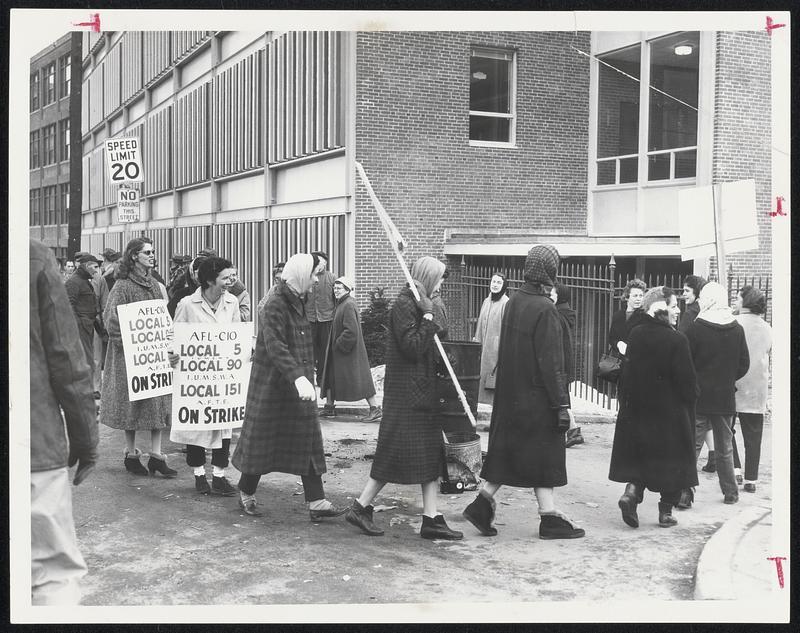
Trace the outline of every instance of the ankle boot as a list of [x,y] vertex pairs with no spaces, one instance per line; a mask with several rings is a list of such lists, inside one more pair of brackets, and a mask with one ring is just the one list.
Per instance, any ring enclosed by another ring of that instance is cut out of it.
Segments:
[[702,469],[703,472],[712,473],[716,472],[715,454],[715,450],[710,450],[708,454],[708,459],[706,465]]
[[494,500],[491,500],[482,494],[478,494],[474,501],[466,507],[462,514],[467,520],[471,523],[485,536],[496,536],[497,530],[492,524],[495,514],[495,509]]
[[658,502],[659,518],[659,527],[671,527],[677,524],[677,520],[672,515],[672,503]]
[[355,499],[350,509],[346,512],[345,517],[346,521],[359,528],[366,534],[370,536],[381,536],[385,532],[376,527],[373,521],[373,506],[371,505],[364,507]]
[[585,536],[585,530],[577,526],[564,516],[559,513],[551,514],[540,514],[539,538],[543,540],[566,539],[580,538]]
[[141,463],[139,459],[141,452],[139,449],[135,449],[133,456],[127,450],[125,453],[124,464],[127,471],[135,475],[144,476],[148,476],[148,471]]
[[166,461],[163,457],[157,457],[151,453],[150,459],[149,457],[147,468],[151,474],[155,474],[157,472],[161,473],[164,477],[173,478],[177,476],[177,471],[168,467]]
[[675,507],[681,510],[687,509],[691,508],[693,503],[694,497],[694,492],[692,488],[686,488],[681,491],[681,495],[679,500]]
[[455,531],[449,528],[445,521],[443,515],[438,515],[433,518],[423,515],[422,526],[420,532],[420,537],[429,539],[459,540],[463,538],[463,533],[459,531]]
[[641,499],[641,494],[636,484],[628,483],[623,494],[620,498],[618,504],[621,510],[623,521],[632,528],[639,528],[639,522],[637,512],[637,506]]

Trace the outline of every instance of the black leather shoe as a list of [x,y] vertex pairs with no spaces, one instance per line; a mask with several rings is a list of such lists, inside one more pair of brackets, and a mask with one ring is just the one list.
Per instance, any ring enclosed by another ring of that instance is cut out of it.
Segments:
[[738,503],[739,499],[739,498],[738,494],[725,494],[724,496],[723,503],[726,504],[734,504]]
[[212,476],[212,483],[210,489],[211,494],[216,495],[229,497],[236,495],[236,490],[227,480],[223,475],[222,477]]
[[362,530],[366,535],[373,536],[380,536],[384,534],[384,531],[377,528],[373,522],[373,506],[362,507],[358,501],[354,500],[353,504],[346,512],[345,517],[346,521]]
[[626,487],[625,491],[619,500],[618,504],[621,510],[623,521],[632,528],[639,528],[639,522],[637,512],[637,506],[639,502],[639,496],[636,484],[628,483]]
[[159,459],[151,455],[148,461],[147,469],[151,474],[155,474],[157,472],[168,478],[173,478],[177,476],[177,471],[168,467],[164,459]]
[[421,537],[427,539],[459,540],[463,539],[463,533],[459,531],[455,531],[449,528],[445,521],[443,515],[438,515],[433,518],[423,515],[422,526],[420,532]]
[[310,518],[312,522],[321,522],[325,518],[331,518],[340,516],[346,513],[350,508],[338,508],[332,504],[330,508],[323,510],[315,510],[309,509]]
[[482,494],[478,494],[474,501],[468,505],[462,513],[462,516],[475,526],[483,536],[493,536],[497,535],[497,529],[491,525],[495,515],[493,503]]
[[560,516],[555,514],[551,515],[540,515],[540,519],[539,538],[545,540],[581,538],[585,535],[585,530],[574,526],[571,522]]
[[207,478],[204,476],[206,475],[200,476],[195,475],[195,489],[197,493],[206,495],[210,494],[211,490]]
[[712,473],[716,472],[715,451],[709,451],[706,465],[702,469],[703,472]]
[[263,513],[257,509],[257,502],[254,500],[249,500],[246,502],[242,500],[241,495],[239,498],[239,505],[246,515],[258,517],[263,516]]
[[671,527],[677,524],[677,520],[672,515],[672,504],[670,503],[658,502],[659,520],[659,527]]
[[140,453],[138,451],[132,456],[128,453],[126,453],[124,461],[125,467],[127,471],[135,475],[142,476],[148,476],[148,471],[141,463],[139,459]]

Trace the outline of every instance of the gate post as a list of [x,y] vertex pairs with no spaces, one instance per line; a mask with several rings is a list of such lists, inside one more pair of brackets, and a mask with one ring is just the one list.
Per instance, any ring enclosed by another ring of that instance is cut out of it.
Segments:
[[615,306],[614,305],[615,277],[616,261],[612,252],[608,265],[609,275],[609,324],[611,318],[613,315]]

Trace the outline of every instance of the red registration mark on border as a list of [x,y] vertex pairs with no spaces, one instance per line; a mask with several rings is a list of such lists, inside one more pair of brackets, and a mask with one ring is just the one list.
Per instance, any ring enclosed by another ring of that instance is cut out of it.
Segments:
[[784,577],[782,561],[787,560],[787,557],[779,556],[774,557],[767,557],[767,559],[775,562],[778,581],[780,588],[784,588]]

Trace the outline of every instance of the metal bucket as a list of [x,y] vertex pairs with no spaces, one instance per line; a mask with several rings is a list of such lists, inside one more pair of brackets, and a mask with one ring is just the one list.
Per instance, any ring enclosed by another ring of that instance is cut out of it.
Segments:
[[441,488],[443,493],[462,492],[466,490],[476,490],[479,482],[479,474],[482,467],[482,456],[480,436],[471,431],[470,433],[446,433],[448,442],[444,444],[446,473]]

